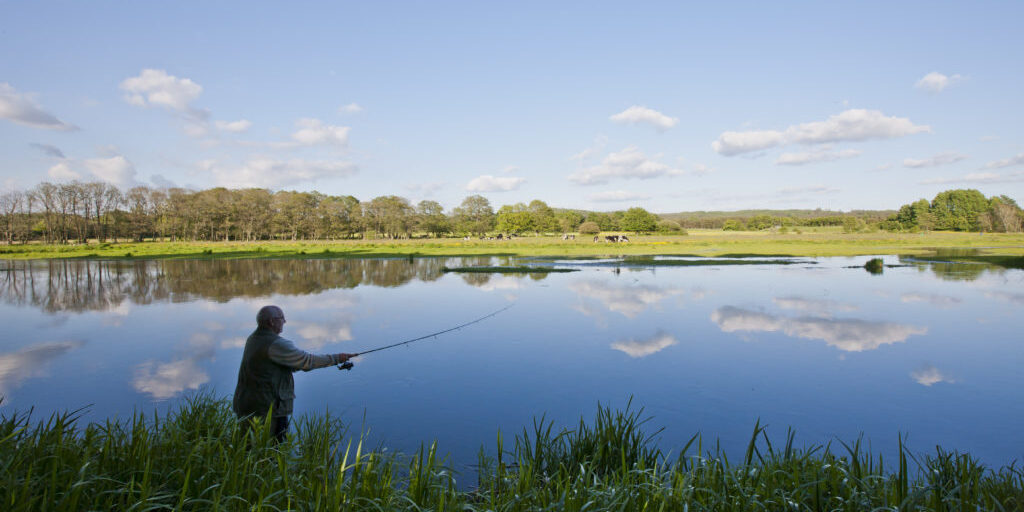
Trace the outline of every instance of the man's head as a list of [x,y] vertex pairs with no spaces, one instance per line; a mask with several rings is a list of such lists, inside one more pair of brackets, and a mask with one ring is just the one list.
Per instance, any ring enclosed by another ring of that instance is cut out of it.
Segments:
[[279,335],[283,331],[283,327],[286,321],[283,311],[279,307],[272,305],[261,307],[257,315],[257,323],[259,327],[270,329]]

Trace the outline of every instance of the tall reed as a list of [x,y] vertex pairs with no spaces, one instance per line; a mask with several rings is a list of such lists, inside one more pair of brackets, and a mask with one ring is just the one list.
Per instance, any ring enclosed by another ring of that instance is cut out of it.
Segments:
[[498,511],[553,510],[592,511],[613,510],[829,510],[850,511],[873,510],[1024,510],[1024,472],[1013,465],[993,471],[969,455],[937,450],[934,456],[914,456],[899,437],[897,458],[891,468],[864,449],[861,440],[800,448],[791,429],[777,446],[758,421],[742,457],[732,462],[717,442],[708,445],[698,433],[672,458],[656,446],[657,431],[644,433],[648,418],[629,404],[621,411],[598,405],[594,420],[560,429],[542,416],[507,442],[500,432],[492,456],[482,448],[475,487],[463,489],[436,443],[422,445],[413,455],[388,455],[382,447],[367,447],[364,435],[352,435],[336,417],[315,415],[296,418],[294,433],[281,445],[274,441],[267,418],[241,426],[226,401],[195,394],[166,416],[137,413],[129,418],[82,424],[83,410],[57,414],[36,422],[30,412],[0,416],[0,511],[159,510],[491,510]]

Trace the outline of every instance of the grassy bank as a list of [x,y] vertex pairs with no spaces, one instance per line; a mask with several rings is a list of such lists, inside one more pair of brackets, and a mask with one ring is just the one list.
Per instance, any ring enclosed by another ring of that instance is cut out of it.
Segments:
[[685,236],[630,236],[631,243],[594,242],[582,236],[575,240],[563,240],[559,237],[522,237],[511,241],[446,239],[318,241],[292,242],[275,241],[261,242],[176,242],[98,243],[70,245],[45,245],[37,244],[0,246],[0,258],[17,259],[81,258],[111,259],[120,258],[189,258],[212,259],[251,258],[320,258],[501,255],[510,256],[561,256],[658,255],[722,256],[739,255],[782,256],[847,256],[885,254],[924,255],[937,247],[962,249],[983,248],[987,255],[1009,257],[1024,257],[1024,234],[989,234],[942,232],[903,234],[883,232],[846,234],[836,229],[825,228],[796,233],[756,232],[727,232],[716,230],[692,230]]
[[862,450],[860,442],[798,449],[791,433],[780,446],[772,446],[763,428],[757,425],[742,459],[731,460],[696,436],[671,458],[655,446],[641,411],[599,409],[595,419],[562,430],[541,419],[508,440],[499,433],[496,446],[481,450],[479,475],[459,475],[446,466],[436,445],[425,446],[412,455],[390,455],[379,449],[370,450],[331,416],[300,417],[289,441],[279,446],[269,441],[265,424],[249,432],[238,425],[225,402],[198,395],[166,417],[146,416],[81,425],[74,413],[56,415],[40,423],[20,415],[0,418],[0,507],[10,512],[36,510],[549,510],[845,510],[1024,510],[1024,472],[1014,466],[991,470],[967,455],[939,451],[916,461],[902,445],[898,461],[884,461]]

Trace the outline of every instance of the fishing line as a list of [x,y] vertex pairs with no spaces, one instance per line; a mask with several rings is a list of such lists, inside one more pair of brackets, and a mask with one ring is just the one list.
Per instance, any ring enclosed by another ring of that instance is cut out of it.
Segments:
[[[512,303],[502,308],[486,315],[465,323],[450,328],[407,340],[379,347],[353,354],[353,357],[380,351],[408,344],[425,339],[434,337],[466,327],[477,323],[494,316],[512,307]],[[347,370],[353,367],[354,363],[347,361],[337,366],[339,370]]]

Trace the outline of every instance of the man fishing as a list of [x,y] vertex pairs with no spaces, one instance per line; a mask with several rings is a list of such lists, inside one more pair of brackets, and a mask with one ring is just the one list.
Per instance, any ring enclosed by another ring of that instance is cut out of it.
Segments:
[[246,341],[233,400],[233,409],[240,419],[259,418],[271,414],[273,433],[278,442],[284,441],[289,425],[289,417],[293,410],[294,390],[293,372],[300,370],[305,371],[337,365],[345,362],[356,354],[343,353],[320,355],[308,353],[296,347],[293,342],[280,336],[286,321],[283,311],[277,306],[269,305],[261,308],[257,315],[257,328]]

